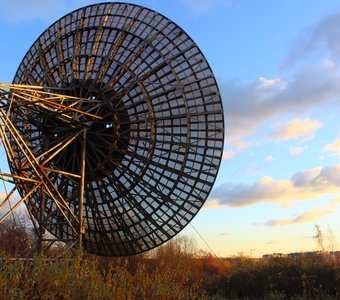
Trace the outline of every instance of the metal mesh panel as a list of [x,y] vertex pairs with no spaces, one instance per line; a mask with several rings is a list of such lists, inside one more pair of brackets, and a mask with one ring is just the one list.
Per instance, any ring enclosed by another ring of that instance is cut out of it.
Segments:
[[[14,78],[15,84],[40,85],[67,95],[92,100],[81,103],[78,108],[102,116],[102,121],[84,122],[87,127],[86,170],[84,206],[84,247],[86,251],[100,255],[117,256],[128,255],[152,249],[173,237],[189,223],[203,205],[211,189],[217,174],[222,156],[224,131],[223,112],[219,91],[213,74],[204,56],[189,36],[173,22],[154,11],[135,5],[120,3],[103,3],[82,8],[67,15],[50,26],[34,43],[22,61]],[[12,121],[31,142],[32,150],[36,156],[71,136],[79,128],[66,126],[56,118],[26,111],[24,107],[11,115]],[[32,198],[32,204],[28,207],[36,218],[42,213],[45,217],[43,226],[59,239],[74,239],[74,233],[63,220],[53,201],[47,197],[43,210],[38,199],[42,198],[37,189]],[[48,163],[52,166],[66,172],[77,173],[80,168],[80,137],[78,137]],[[74,211],[78,210],[79,183],[69,176],[50,172],[49,177]],[[14,148],[18,161],[23,160],[23,153]]]

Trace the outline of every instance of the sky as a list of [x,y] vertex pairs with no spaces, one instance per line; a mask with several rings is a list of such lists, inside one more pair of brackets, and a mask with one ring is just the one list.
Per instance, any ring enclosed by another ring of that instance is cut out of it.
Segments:
[[[217,79],[224,107],[226,124],[226,140],[221,167],[213,189],[203,208],[182,233],[194,237],[202,250],[213,251],[220,256],[229,256],[243,254],[257,257],[267,253],[284,253],[317,250],[314,225],[318,224],[325,235],[325,246],[328,247],[327,232],[331,229],[335,238],[334,242],[340,250],[340,119],[338,115],[340,111],[340,3],[336,0],[301,0],[297,1],[261,0],[256,1],[238,0],[131,0],[130,2],[158,11],[173,21],[186,31],[198,45],[207,59]],[[0,82],[11,82],[21,60],[36,38],[53,22],[73,10],[97,2],[74,0],[0,0],[0,34],[2,38],[0,49]],[[6,170],[6,163],[0,147],[0,167]],[[0,195],[5,193],[0,184]],[[196,234],[197,229],[204,241]]]

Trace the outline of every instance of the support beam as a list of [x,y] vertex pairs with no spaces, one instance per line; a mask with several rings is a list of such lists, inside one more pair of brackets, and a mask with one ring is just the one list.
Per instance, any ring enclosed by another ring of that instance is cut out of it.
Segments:
[[43,254],[43,239],[45,232],[45,228],[43,227],[44,217],[45,202],[45,198],[44,187],[42,187],[41,191],[42,191],[40,207],[39,222],[39,231],[37,239],[37,243],[38,253],[39,255]]
[[86,139],[87,131],[86,127],[83,131],[82,139],[81,156],[81,176],[80,180],[79,199],[79,227],[78,246],[78,250],[79,254],[81,254],[83,250],[83,236],[85,232],[85,230],[83,224],[83,218],[84,198],[85,174],[85,170],[86,164],[85,166],[86,154]]

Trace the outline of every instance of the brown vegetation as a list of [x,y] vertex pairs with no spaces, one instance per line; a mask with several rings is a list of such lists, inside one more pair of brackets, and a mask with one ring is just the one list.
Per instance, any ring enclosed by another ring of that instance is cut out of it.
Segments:
[[10,217],[0,224],[0,253],[10,256],[24,257],[30,252],[34,242],[34,235],[32,231],[28,229],[27,222],[27,217],[20,215],[13,215],[13,217]]
[[12,222],[0,225],[0,246],[4,257],[0,266],[0,299],[297,299],[340,299],[340,263],[326,256],[316,259],[308,256],[297,259],[289,257],[273,257],[269,259],[255,259],[243,256],[222,260],[208,253],[197,251],[194,240],[187,237],[178,237],[148,253],[119,259],[88,256],[68,257],[61,259],[47,259],[43,257],[36,257],[30,260],[12,259],[13,254],[24,256],[34,241],[31,234]]

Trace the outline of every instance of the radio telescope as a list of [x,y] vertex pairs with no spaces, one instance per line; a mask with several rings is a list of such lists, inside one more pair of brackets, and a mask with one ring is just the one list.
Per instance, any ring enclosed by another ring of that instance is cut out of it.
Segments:
[[16,189],[21,197],[3,216],[3,220],[24,202],[34,222],[40,241],[54,242],[44,234],[45,229],[58,240],[89,253],[106,256],[124,256],[147,251],[171,239],[190,222],[204,204],[214,183],[221,161],[224,138],[223,109],[217,83],[205,57],[190,37],[176,24],[161,14],[141,6],[123,3],[102,3],[81,8],[64,16],[44,31],[27,52],[16,73],[12,84],[0,84],[0,111],[1,125],[0,136],[8,158],[10,173],[1,173],[1,178],[13,183],[14,187],[0,206],[3,210]]

